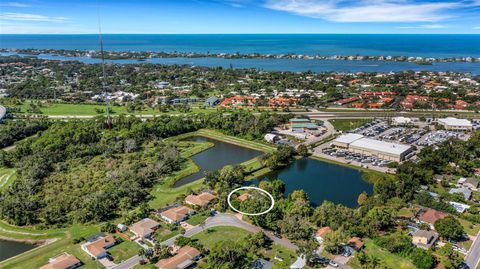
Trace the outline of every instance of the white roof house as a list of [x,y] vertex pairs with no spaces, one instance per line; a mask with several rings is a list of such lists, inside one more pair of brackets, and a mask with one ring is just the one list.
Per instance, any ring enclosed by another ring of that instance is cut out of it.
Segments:
[[470,206],[465,204],[452,201],[449,201],[449,204],[453,206],[456,211],[460,213],[464,213],[466,210],[470,208]]
[[398,116],[400,117],[396,117],[392,118],[392,123],[396,125],[404,125],[409,124],[413,121],[412,120],[411,118],[404,117]]
[[447,117],[447,118],[438,119],[439,124],[444,126],[446,130],[472,130],[473,126],[470,120],[464,119],[459,119],[451,117]]

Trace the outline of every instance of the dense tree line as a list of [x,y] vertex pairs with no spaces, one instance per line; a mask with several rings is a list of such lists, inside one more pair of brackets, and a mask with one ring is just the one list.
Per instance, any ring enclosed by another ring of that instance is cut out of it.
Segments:
[[50,124],[50,122],[45,120],[33,120],[29,121],[7,121],[0,125],[0,149],[11,145],[15,142],[23,139],[36,133],[40,131],[46,130]]

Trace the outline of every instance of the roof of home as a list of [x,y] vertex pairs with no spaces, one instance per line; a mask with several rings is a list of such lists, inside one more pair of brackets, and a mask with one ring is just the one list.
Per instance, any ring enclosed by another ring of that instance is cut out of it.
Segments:
[[409,150],[410,150],[411,146],[401,144],[382,141],[368,138],[362,138],[352,142],[349,147],[354,147],[381,152],[383,153],[399,155]]
[[90,254],[91,254],[96,257],[106,252],[106,247],[110,245],[115,242],[115,240],[111,235],[107,235],[107,236],[99,238],[98,240],[91,243],[86,246],[86,248]]
[[188,207],[184,206],[179,206],[167,210],[163,212],[161,212],[161,215],[173,221],[177,222],[182,220],[188,215],[193,212],[194,212],[194,210]]
[[201,194],[195,195],[188,195],[185,200],[187,203],[200,206],[204,206],[208,204],[211,201],[216,198],[216,196],[208,192],[202,192]]
[[480,181],[472,177],[468,178],[462,183],[465,184],[470,184],[477,188],[479,187],[480,183]]
[[316,232],[316,234],[315,232],[316,237],[323,237],[327,234],[333,231],[332,230],[330,227],[321,227],[323,228],[319,228]]
[[348,242],[348,244],[353,245],[354,249],[357,250],[361,249],[364,245],[363,240],[362,242],[361,238],[357,237],[352,237]]
[[425,210],[418,216],[418,220],[422,221],[427,223],[434,224],[437,220],[442,219],[448,216],[448,214],[438,211],[434,209],[429,208]]
[[131,225],[129,229],[138,236],[142,237],[148,235],[152,233],[157,226],[158,228],[159,223],[149,218],[145,218]]
[[470,189],[463,187],[461,188],[453,188],[449,190],[449,193],[452,194],[459,193],[463,195],[466,200],[469,200],[471,198],[472,192]]
[[419,230],[415,231],[412,235],[412,236],[417,237],[421,237],[429,239],[430,238],[436,236],[436,233],[431,231],[423,230]]
[[171,269],[186,268],[195,262],[193,260],[201,254],[201,252],[197,250],[197,249],[190,246],[184,246],[178,250],[176,255],[172,257],[165,259],[160,260],[156,265],[158,268],[165,269]]
[[71,267],[80,263],[80,262],[75,256],[65,253],[57,257],[49,259],[49,263],[39,268],[40,269],[66,269]]
[[257,259],[252,265],[252,269],[269,269],[273,268],[273,263],[270,262],[263,259]]
[[363,135],[351,133],[350,133],[339,136],[333,141],[336,142],[349,144],[355,141],[364,137]]
[[291,121],[290,122],[294,123],[297,122],[303,122],[301,123],[306,122],[310,122],[310,120],[306,118],[293,118],[289,120]]
[[252,196],[248,193],[244,193],[237,197],[238,200],[242,202],[246,200],[250,197]]
[[315,129],[319,127],[316,124],[312,123],[293,123],[292,126],[292,128],[300,128]]

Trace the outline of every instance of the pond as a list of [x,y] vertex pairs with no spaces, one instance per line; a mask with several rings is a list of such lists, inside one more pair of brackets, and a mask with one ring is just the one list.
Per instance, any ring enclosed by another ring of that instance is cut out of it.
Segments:
[[185,141],[204,142],[210,142],[216,145],[191,157],[192,160],[201,168],[199,172],[187,176],[175,182],[174,187],[178,187],[189,183],[199,179],[203,178],[206,171],[215,171],[220,169],[227,165],[239,164],[252,159],[256,157],[261,156],[263,152],[213,139],[200,136],[195,136],[185,139]]
[[27,244],[19,242],[0,240],[0,261],[2,261],[22,253],[32,249],[36,247],[35,245]]
[[[316,206],[320,205],[326,200],[354,208],[357,204],[357,199],[360,193],[364,191],[370,195],[373,193],[373,185],[363,180],[361,171],[354,169],[309,158],[304,158],[295,161],[284,169],[270,173],[262,178],[267,180],[278,179],[282,180],[286,186],[286,196],[294,191],[302,189],[306,191],[313,205]],[[258,180],[250,182],[254,184],[259,182]]]
[[[358,195],[364,191],[370,195],[373,193],[373,186],[362,179],[362,173],[358,170],[351,168],[321,161],[309,158],[304,158],[295,161],[290,165],[278,171],[272,172],[261,178],[261,180],[266,180],[279,179],[286,183],[286,196],[295,190],[303,189],[307,192],[313,205],[320,205],[323,201],[327,200],[350,207],[356,207]],[[213,142],[215,146],[193,156],[192,160],[201,167],[201,171],[185,177],[175,183],[173,187],[178,187],[194,181],[203,178],[205,171],[214,171],[220,169],[225,165],[238,164],[262,155],[262,152],[209,138],[199,136],[195,136],[186,139],[186,141],[205,142]],[[252,184],[258,184],[258,180],[247,182],[247,185]]]

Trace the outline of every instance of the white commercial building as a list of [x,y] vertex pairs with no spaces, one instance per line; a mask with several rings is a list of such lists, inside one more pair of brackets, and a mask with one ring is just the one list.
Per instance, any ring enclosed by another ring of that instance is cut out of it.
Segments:
[[444,126],[445,130],[465,131],[468,131],[473,130],[473,126],[470,120],[464,119],[459,119],[451,117],[446,117],[448,118],[438,119],[438,123],[443,126]]
[[412,149],[411,146],[383,141],[367,138],[362,135],[354,134],[346,134],[348,135],[343,135],[334,140],[332,144],[333,145],[340,148],[344,148],[351,152],[361,154],[367,156],[374,156],[384,160],[399,162],[404,160],[406,155],[411,152]]
[[392,124],[395,125],[407,125],[412,123],[412,119],[410,118],[403,117],[399,116],[401,117],[396,117],[392,118]]

